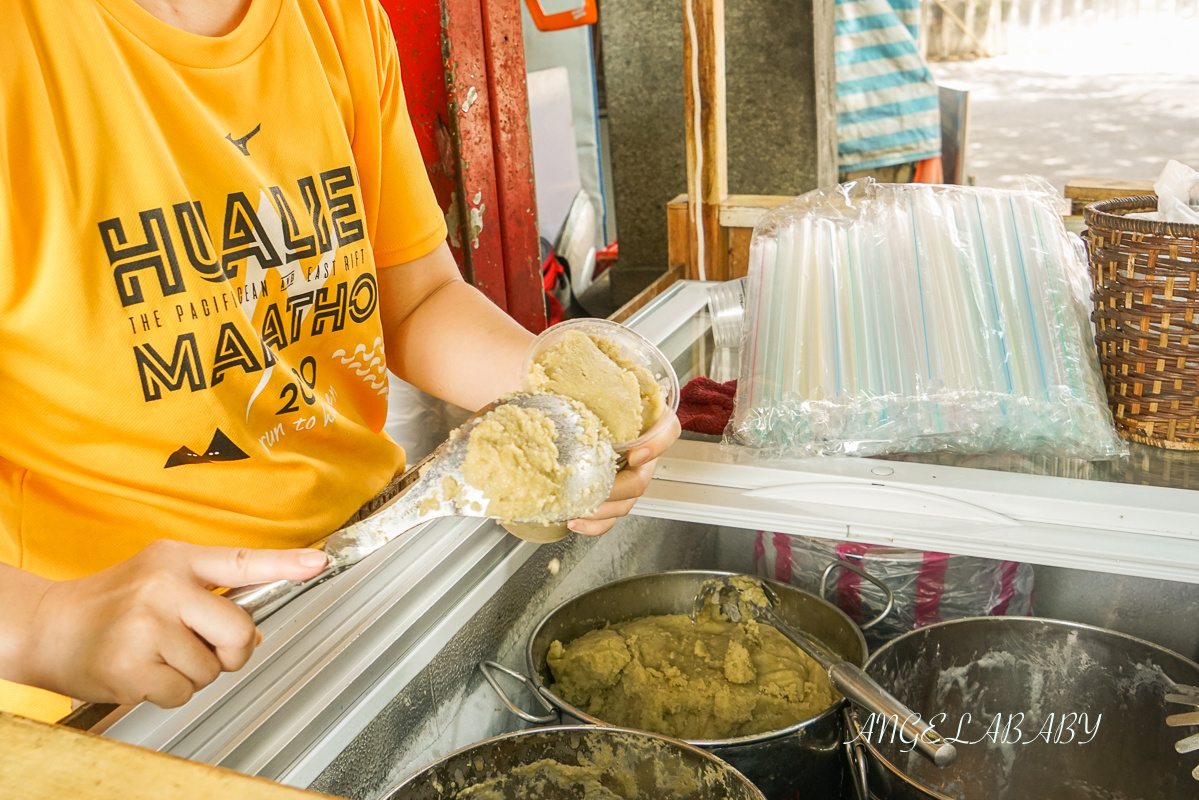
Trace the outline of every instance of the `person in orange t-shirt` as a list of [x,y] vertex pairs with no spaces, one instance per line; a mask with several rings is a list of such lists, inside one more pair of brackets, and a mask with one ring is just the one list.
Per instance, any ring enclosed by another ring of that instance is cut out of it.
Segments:
[[[0,59],[0,409],[0,692],[0,709],[55,720],[69,710],[69,699],[178,706],[223,671],[241,668],[259,639],[249,616],[209,588],[313,576],[326,560],[308,545],[336,527],[404,467],[404,453],[384,432],[388,370],[441,399],[475,409],[520,386],[519,370],[533,337],[462,280],[447,246],[445,222],[430,188],[407,115],[393,36],[377,0],[13,0],[0,7],[6,41]],[[570,523],[580,534],[603,534],[646,488],[657,456],[678,436],[677,426],[631,454],[610,498],[592,518]]]

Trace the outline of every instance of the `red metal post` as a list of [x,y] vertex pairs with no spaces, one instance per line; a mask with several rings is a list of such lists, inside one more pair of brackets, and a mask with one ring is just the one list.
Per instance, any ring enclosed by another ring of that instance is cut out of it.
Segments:
[[467,279],[534,333],[545,328],[544,298],[540,278],[525,70],[517,0],[382,0],[395,32],[410,114],[433,187],[447,218],[451,247]]
[[521,30],[520,0],[482,0],[483,25],[488,59],[488,84],[497,181],[501,214],[500,221],[508,313],[529,330],[539,332],[547,325],[540,267],[540,253],[530,132],[526,69]]
[[389,16],[396,41],[408,108],[423,159],[439,203],[444,211],[448,209],[451,197],[456,188],[453,150],[450,145],[448,108],[449,104],[442,53],[442,15],[438,0],[380,0]]
[[[457,186],[458,218],[463,262],[473,283],[499,306],[507,309],[507,294],[504,274],[500,204],[498,196],[489,95],[487,84],[488,65],[480,0],[442,0],[443,52],[443,72],[449,92],[449,131],[454,157]],[[452,221],[456,215],[451,207],[449,216]]]

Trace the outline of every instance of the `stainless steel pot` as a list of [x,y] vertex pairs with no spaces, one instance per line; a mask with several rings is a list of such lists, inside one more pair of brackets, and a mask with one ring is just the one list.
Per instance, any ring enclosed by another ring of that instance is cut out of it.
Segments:
[[[553,679],[546,662],[546,653],[554,639],[567,644],[587,632],[606,625],[654,615],[689,614],[697,592],[705,580],[729,576],[730,572],[674,571],[633,577],[605,584],[568,601],[549,613],[532,632],[525,655],[531,679],[493,664],[483,672],[512,711],[528,721],[545,723],[558,718],[600,725],[608,724],[569,704],[550,689]],[[760,734],[724,740],[687,740],[691,744],[706,750],[735,766],[771,800],[834,800],[841,797],[846,771],[844,753],[845,725],[841,709],[847,702],[842,699],[821,714],[792,726]],[[855,624],[835,606],[809,593],[781,583],[769,581],[781,600],[775,611],[786,622],[805,631],[847,661],[861,666],[867,653],[864,637]],[[540,717],[523,711],[508,699],[495,680],[495,668],[528,682],[536,695],[551,713]]]
[[1193,764],[1173,750],[1179,729],[1166,727],[1166,716],[1178,710],[1163,701],[1173,684],[1199,684],[1199,665],[1152,643],[1105,629],[1046,619],[987,617],[950,621],[913,631],[880,648],[866,664],[865,671],[907,705],[946,715],[933,722],[944,736],[957,738],[958,760],[942,771],[906,751],[910,746],[891,739],[892,728],[880,733],[880,725],[855,708],[852,722],[866,747],[870,789],[882,800],[1170,800],[1196,797],[1196,784],[1189,774]]
[[[610,751],[625,772],[635,781],[638,800],[765,800],[762,794],[738,771],[703,750],[669,738],[627,729],[584,726],[568,726],[521,731],[495,737],[457,751],[426,767],[385,795],[386,800],[452,800],[463,790],[497,777],[506,777],[502,793],[505,798],[527,798],[526,781],[511,775],[512,769],[547,759],[575,767],[582,760],[594,762],[596,750]],[[577,798],[580,794],[550,785],[536,796],[551,800]],[[687,791],[676,790],[681,778],[681,785],[698,784],[698,788]]]

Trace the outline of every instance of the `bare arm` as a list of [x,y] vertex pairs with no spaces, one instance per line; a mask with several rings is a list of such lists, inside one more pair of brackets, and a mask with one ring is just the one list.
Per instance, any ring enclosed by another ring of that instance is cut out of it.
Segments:
[[6,610],[0,617],[0,677],[19,683],[32,684],[27,654],[34,642],[32,621],[41,599],[52,582],[48,580],[8,565],[0,564],[0,606]]
[[534,337],[476,289],[463,281],[448,246],[444,243],[428,255],[410,262],[378,270],[380,305],[388,364],[394,373],[425,392],[474,411],[496,399],[501,394],[520,390],[523,359]]

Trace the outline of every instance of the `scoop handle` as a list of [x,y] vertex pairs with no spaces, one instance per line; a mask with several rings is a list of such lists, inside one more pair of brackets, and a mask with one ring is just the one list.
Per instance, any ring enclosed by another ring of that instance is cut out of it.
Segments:
[[[360,509],[351,521],[332,534],[310,546],[326,553],[329,561],[320,573],[304,581],[281,580],[228,589],[220,594],[246,611],[257,625],[295,598],[343,571],[396,536],[414,527],[417,521],[445,515],[440,511],[430,512],[421,517],[418,506],[426,485],[421,479],[425,469],[445,447],[445,443],[418,464],[393,480],[377,495]],[[369,535],[372,528],[377,529],[385,514],[388,521],[390,533]],[[369,534],[361,539],[356,532],[366,530]],[[409,498],[407,506],[401,502]]]
[[296,597],[346,569],[350,565],[340,565],[335,567],[328,566],[315,576],[307,580],[299,581],[283,580],[240,587],[226,591],[223,596],[248,613],[256,625],[261,622]]
[[840,693],[852,702],[870,712],[881,716],[884,721],[898,722],[904,743],[913,742],[916,749],[937,766],[943,768],[952,763],[956,757],[956,748],[946,740],[925,720],[888,692],[859,668],[845,661],[836,661],[828,669],[829,681]]

